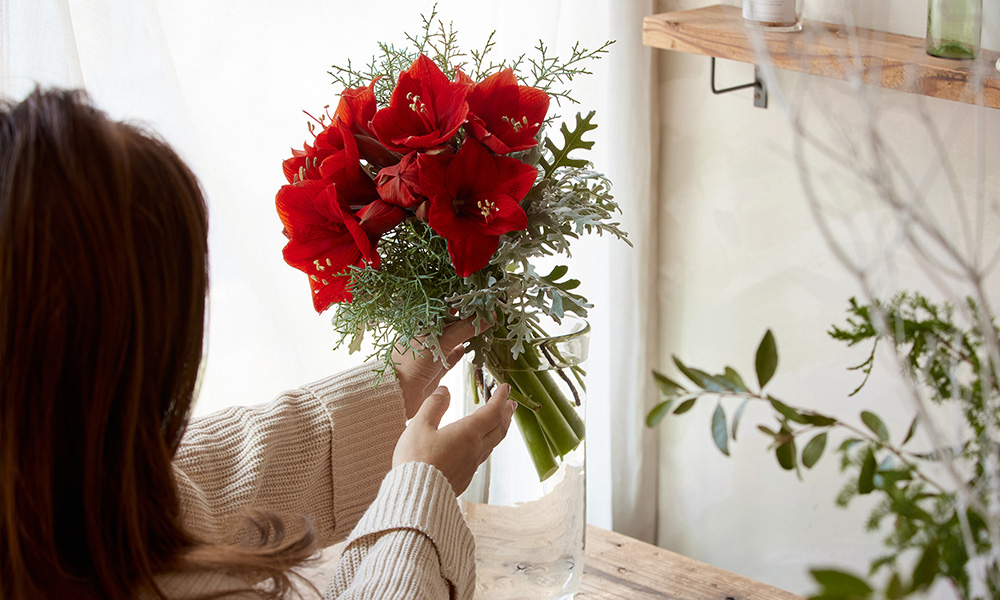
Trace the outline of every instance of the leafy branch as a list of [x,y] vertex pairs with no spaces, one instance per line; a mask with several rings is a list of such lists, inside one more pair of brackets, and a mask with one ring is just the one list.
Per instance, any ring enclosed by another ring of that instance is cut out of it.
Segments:
[[[983,396],[996,399],[999,393],[995,382],[984,376],[983,346],[980,313],[975,301],[967,301],[973,325],[963,328],[956,324],[952,306],[938,306],[919,294],[900,293],[889,302],[862,305],[852,298],[846,326],[832,328],[828,334],[852,347],[866,341],[874,346],[867,360],[856,368],[864,371],[867,383],[874,364],[874,347],[880,340],[892,344],[904,360],[905,374],[923,388],[935,403],[957,405],[966,419],[966,437],[956,448],[938,448],[931,452],[917,452],[906,448],[917,437],[920,417],[915,418],[897,443],[883,420],[870,410],[860,412],[861,427],[826,414],[790,405],[764,392],[778,365],[777,344],[769,330],[759,344],[754,362],[759,389],[751,390],[737,371],[729,367],[715,375],[689,366],[674,356],[674,365],[694,387],[690,389],[663,374],[654,372],[654,379],[664,398],[646,417],[647,426],[655,426],[667,416],[687,413],[701,398],[714,397],[717,403],[710,422],[714,444],[728,457],[746,405],[753,400],[769,406],[778,424],[773,427],[758,424],[758,429],[773,440],[769,447],[781,467],[802,476],[800,465],[810,470],[826,451],[830,432],[838,431],[848,434],[836,451],[841,455],[840,468],[848,476],[837,502],[844,506],[857,496],[876,495],[879,499],[868,520],[869,530],[877,530],[885,523],[893,524],[883,541],[888,552],[871,563],[869,576],[888,569],[888,582],[880,595],[893,600],[927,590],[939,577],[948,581],[965,598],[974,598],[967,564],[972,560],[984,566],[989,597],[996,597],[1000,587],[1000,563],[991,542],[988,489],[978,482],[994,467],[997,444],[988,434],[1000,425],[1000,415],[988,409]],[[874,598],[876,592],[863,578],[832,569],[816,569],[812,572],[822,591],[814,599]],[[957,471],[967,474],[962,486],[975,492],[971,500],[961,491],[929,475],[945,461],[957,462]],[[740,400],[729,426],[724,401]],[[903,554],[917,557],[912,570],[901,567]],[[954,376],[959,363],[972,373],[964,378]]]

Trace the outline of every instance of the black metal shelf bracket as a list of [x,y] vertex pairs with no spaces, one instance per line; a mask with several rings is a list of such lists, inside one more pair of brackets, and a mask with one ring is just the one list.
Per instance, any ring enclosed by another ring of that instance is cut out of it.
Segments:
[[711,57],[711,91],[716,95],[753,87],[754,93],[754,106],[761,108],[767,108],[768,99],[766,86],[760,75],[760,70],[758,66],[754,65],[754,82],[730,87],[722,89],[717,89],[715,80],[716,64],[716,57]]

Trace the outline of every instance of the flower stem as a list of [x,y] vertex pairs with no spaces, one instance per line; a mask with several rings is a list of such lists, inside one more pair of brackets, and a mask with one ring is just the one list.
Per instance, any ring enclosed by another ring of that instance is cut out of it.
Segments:
[[516,410],[513,415],[523,438],[540,480],[544,481],[556,471],[558,466],[555,456],[537,419],[534,412],[523,410]]
[[531,371],[511,371],[506,373],[512,385],[524,396],[530,398],[538,403],[540,407],[536,414],[537,420],[556,453],[561,456],[565,456],[579,445],[580,439],[567,421],[562,412],[541,382],[537,374]]
[[545,388],[552,400],[574,432],[579,440],[583,440],[585,436],[585,424],[571,402],[567,398],[552,375],[550,371],[539,371],[536,375],[541,383]]
[[[585,425],[573,403],[569,401],[551,371],[555,369],[551,355],[543,357],[539,354],[546,351],[530,345],[516,356],[495,349],[487,355],[487,367],[496,381],[510,383],[512,390],[511,397],[532,410],[515,412],[516,419],[540,479],[544,481],[558,465],[557,457],[564,457],[578,447],[585,436]],[[497,325],[496,335],[503,337],[510,335],[503,323]],[[572,388],[572,382],[567,380],[567,384]]]

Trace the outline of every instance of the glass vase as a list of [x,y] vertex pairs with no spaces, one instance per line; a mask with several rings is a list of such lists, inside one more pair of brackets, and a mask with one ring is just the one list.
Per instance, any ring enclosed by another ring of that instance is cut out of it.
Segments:
[[791,32],[802,31],[802,16],[803,0],[743,0],[742,7],[742,14],[745,22],[754,27],[779,32]]
[[929,55],[945,58],[960,59],[972,59],[977,56],[980,45],[982,25],[982,0],[928,0],[928,12],[926,42],[926,50]]
[[[516,411],[508,435],[479,469],[469,487],[460,499],[466,520],[476,539],[477,600],[566,599],[576,595],[583,572],[585,521],[585,424],[584,365],[588,351],[590,326],[584,320],[567,318],[560,324],[544,328],[549,335],[529,342],[515,360],[512,339],[495,338],[485,369],[466,363],[467,379],[464,408],[470,414],[500,381],[512,384],[512,397],[520,392],[530,396],[534,388],[547,395],[562,394],[562,409],[574,412],[569,418],[579,441],[562,456],[555,450],[554,464],[539,455],[537,444],[551,446],[538,423],[545,423],[544,408],[536,412],[528,408],[534,398],[526,398]],[[542,382],[540,388],[530,382]]]

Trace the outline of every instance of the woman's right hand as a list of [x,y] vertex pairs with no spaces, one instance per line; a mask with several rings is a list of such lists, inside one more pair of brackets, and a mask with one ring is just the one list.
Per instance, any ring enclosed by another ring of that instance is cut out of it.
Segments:
[[396,445],[393,456],[393,467],[413,461],[430,464],[442,472],[451,484],[456,495],[460,495],[468,487],[477,468],[506,435],[517,402],[508,399],[509,386],[503,383],[487,402],[473,413],[440,429],[440,422],[450,403],[450,394],[447,388],[440,386],[425,400],[417,413],[407,426]]

